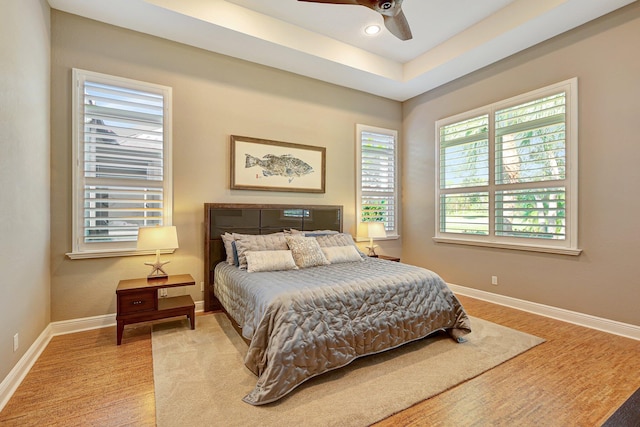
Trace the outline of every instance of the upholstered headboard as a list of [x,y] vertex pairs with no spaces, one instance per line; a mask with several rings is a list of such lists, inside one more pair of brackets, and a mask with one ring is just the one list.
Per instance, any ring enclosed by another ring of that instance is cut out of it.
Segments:
[[204,203],[205,237],[205,311],[217,310],[221,308],[213,292],[213,275],[215,266],[226,258],[224,247],[221,237],[225,232],[247,234],[268,234],[289,229],[295,229],[303,231],[320,230],[333,230],[342,232],[342,206],[329,206],[317,205],[311,206],[289,205],[230,204],[229,204]]

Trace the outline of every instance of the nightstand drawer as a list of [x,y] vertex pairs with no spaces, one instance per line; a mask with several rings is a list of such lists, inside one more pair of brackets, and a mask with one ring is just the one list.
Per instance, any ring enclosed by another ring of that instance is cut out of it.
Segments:
[[118,315],[123,315],[148,311],[153,311],[157,309],[156,304],[157,299],[156,290],[144,290],[146,291],[134,292],[128,292],[119,296],[118,301]]

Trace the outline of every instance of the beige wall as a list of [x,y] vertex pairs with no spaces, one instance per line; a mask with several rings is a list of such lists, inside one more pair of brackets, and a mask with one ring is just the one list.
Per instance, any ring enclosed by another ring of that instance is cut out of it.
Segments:
[[[640,183],[640,146],[637,126],[640,110],[640,2],[629,6],[575,30],[404,103],[403,107],[405,144],[403,177],[404,189],[404,225],[403,256],[406,261],[433,269],[451,283],[636,325],[640,325],[640,280],[637,267],[640,251],[640,199],[637,194]],[[579,89],[579,244],[584,253],[578,257],[440,244],[433,243],[434,227],[434,121],[445,117],[567,79],[578,76]],[[499,286],[491,286],[491,275],[499,276]]]
[[[399,130],[402,123],[400,103],[212,53],[52,10],[52,247],[51,308],[53,321],[115,313],[115,289],[119,279],[141,277],[149,272],[143,263],[153,257],[127,257],[92,260],[70,260],[64,256],[71,248],[71,136],[70,129],[71,67],[78,68],[166,85],[173,87],[174,222],[178,230],[180,249],[173,255],[167,269],[169,273],[191,273],[198,283],[203,280],[203,202],[334,204],[345,205],[344,230],[355,232],[355,207],[354,139],[356,122]],[[326,194],[229,191],[229,138],[231,134],[327,147]],[[203,300],[198,286],[189,291],[195,300]]]
[[[49,26],[49,8],[45,0],[0,0],[0,118],[0,269],[2,273],[0,305],[0,380],[5,377],[50,323],[49,285],[49,166],[50,158],[49,135],[49,63],[50,49]],[[19,333],[19,350],[13,353],[13,335]]]
[[[345,205],[345,230],[354,232],[354,123],[393,128],[403,127],[403,241],[383,243],[381,253],[402,254],[404,261],[432,268],[452,283],[639,325],[640,313],[636,308],[638,281],[630,268],[638,249],[634,237],[639,234],[634,214],[640,207],[633,190],[639,181],[639,149],[631,126],[639,109],[638,79],[640,63],[634,47],[640,40],[640,5],[634,4],[608,16],[410,101],[399,103],[62,13],[52,11],[52,174],[51,317],[55,321],[116,312],[114,291],[119,279],[146,275],[145,257],[71,261],[63,255],[71,249],[71,174],[70,95],[71,67],[75,67],[172,86],[174,90],[174,222],[178,226],[180,246],[168,267],[170,272],[191,272],[199,283],[202,279],[202,202],[324,203]],[[434,244],[433,184],[434,120],[575,76],[579,78],[580,112],[580,244],[585,253],[577,257]],[[327,193],[323,195],[229,191],[228,140],[230,133],[327,147]],[[499,287],[489,285],[491,274],[500,277]],[[203,299],[198,287],[189,291],[196,300]],[[626,187],[619,185],[621,176],[627,181]]]

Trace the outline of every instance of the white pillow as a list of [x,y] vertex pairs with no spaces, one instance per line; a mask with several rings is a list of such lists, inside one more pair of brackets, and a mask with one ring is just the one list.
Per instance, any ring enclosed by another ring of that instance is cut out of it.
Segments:
[[330,247],[322,247],[321,249],[328,261],[333,264],[338,263],[350,262],[359,261],[363,261],[363,259],[358,251],[355,246],[334,246]]
[[247,264],[247,271],[250,272],[273,271],[288,270],[298,269],[293,258],[291,250],[276,250],[274,251],[246,251],[245,253]]
[[234,234],[239,267],[242,269],[247,269],[246,252],[249,251],[263,251],[284,250],[288,249],[287,243],[284,237],[284,233],[280,232],[266,235],[252,235]]
[[366,255],[363,254],[356,245],[351,235],[344,233],[339,233],[337,234],[333,234],[317,236],[316,239],[321,247],[347,246],[353,246],[363,259]]

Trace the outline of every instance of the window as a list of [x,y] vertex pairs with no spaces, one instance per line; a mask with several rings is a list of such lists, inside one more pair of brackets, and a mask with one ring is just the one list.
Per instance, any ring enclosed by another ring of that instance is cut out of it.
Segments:
[[72,258],[102,257],[134,254],[139,226],[171,225],[172,199],[170,106],[171,102],[171,88],[81,70],[73,69],[73,131],[73,252],[67,255]]
[[284,208],[283,213],[284,218],[310,218],[311,216],[311,212],[310,210],[302,209],[285,209]]
[[517,97],[436,122],[437,158],[436,241],[500,247],[578,255],[580,251],[577,246],[577,80],[573,79]]
[[379,221],[384,223],[387,237],[398,237],[398,195],[397,160],[398,156],[397,143],[397,131],[362,125],[358,125],[356,130],[357,136],[357,215],[359,222]]

